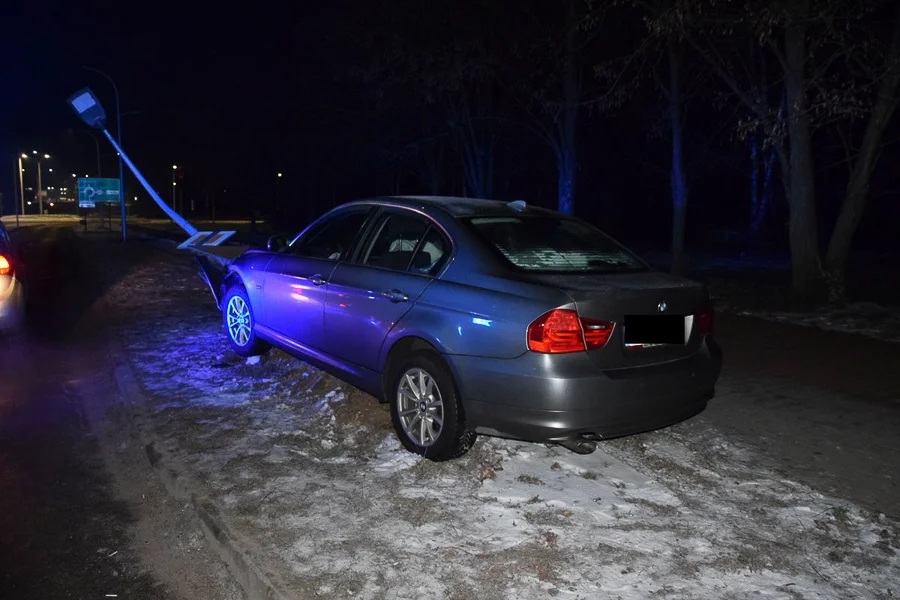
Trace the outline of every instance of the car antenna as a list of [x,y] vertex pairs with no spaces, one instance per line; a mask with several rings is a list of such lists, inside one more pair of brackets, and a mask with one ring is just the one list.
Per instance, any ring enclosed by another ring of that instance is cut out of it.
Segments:
[[515,200],[508,203],[507,204],[508,207],[519,212],[524,211],[527,206],[526,202],[523,200]]

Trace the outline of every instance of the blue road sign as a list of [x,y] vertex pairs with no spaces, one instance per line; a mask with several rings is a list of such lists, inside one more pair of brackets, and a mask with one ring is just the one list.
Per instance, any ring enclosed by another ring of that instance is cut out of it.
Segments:
[[120,185],[120,179],[104,178],[80,178],[77,182],[79,208],[91,208],[95,207],[97,203],[119,203],[121,200]]

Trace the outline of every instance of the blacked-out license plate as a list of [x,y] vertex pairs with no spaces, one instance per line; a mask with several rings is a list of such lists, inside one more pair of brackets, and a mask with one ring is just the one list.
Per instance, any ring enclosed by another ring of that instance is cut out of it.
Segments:
[[671,344],[685,345],[686,338],[686,319],[684,315],[626,315],[624,321],[624,342],[626,346],[641,346]]

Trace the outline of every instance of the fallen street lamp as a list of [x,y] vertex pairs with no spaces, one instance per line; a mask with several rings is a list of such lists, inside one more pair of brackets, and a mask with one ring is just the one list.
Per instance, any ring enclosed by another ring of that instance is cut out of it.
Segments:
[[[68,102],[75,112],[88,126],[101,131],[113,146],[122,160],[129,168],[151,197],[164,212],[168,216],[183,229],[192,236],[197,234],[197,229],[166,204],[149,184],[106,128],[106,114],[97,98],[89,88],[85,88],[68,97]],[[123,211],[122,222],[123,234],[125,230],[125,217]]]

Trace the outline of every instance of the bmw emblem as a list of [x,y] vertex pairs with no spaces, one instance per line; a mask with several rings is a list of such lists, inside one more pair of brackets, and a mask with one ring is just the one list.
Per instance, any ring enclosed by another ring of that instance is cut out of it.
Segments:
[[667,310],[667,304],[664,300],[658,304],[658,311],[661,313],[665,313]]

